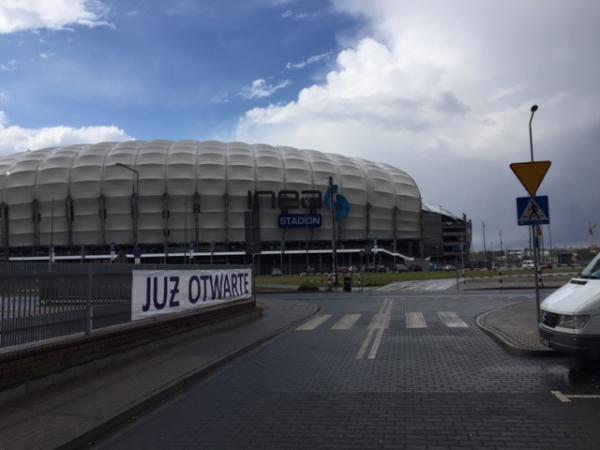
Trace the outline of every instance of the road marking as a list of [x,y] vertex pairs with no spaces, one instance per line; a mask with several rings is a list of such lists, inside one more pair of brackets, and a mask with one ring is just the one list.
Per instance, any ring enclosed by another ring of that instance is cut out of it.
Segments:
[[407,281],[390,283],[390,284],[377,288],[378,291],[415,291],[419,290],[426,291],[437,291],[446,290],[455,285],[457,281],[444,279],[442,280],[409,281]]
[[337,321],[331,329],[334,330],[348,330],[352,328],[362,315],[363,314],[347,314]]
[[385,309],[391,300],[387,297],[382,304],[378,312],[373,317],[368,327],[368,331],[367,335],[360,348],[357,354],[356,359],[363,359],[364,355],[370,344],[377,326],[380,322],[380,315]]
[[405,317],[406,323],[406,328],[426,328],[427,326],[423,314],[420,312],[408,312]]
[[375,330],[373,329],[369,329],[366,337],[362,344],[356,357],[356,359],[362,359],[370,343],[373,336]]
[[366,337],[362,344],[356,357],[356,359],[363,359],[364,356],[372,341],[371,349],[368,355],[368,359],[374,359],[376,356],[381,343],[384,331],[388,328],[391,320],[391,312],[394,300],[389,298],[384,300],[384,301],[378,312],[373,317],[368,327],[368,332]]
[[296,328],[296,331],[311,331],[315,329],[332,317],[332,315],[328,314],[322,314],[324,315],[319,315],[315,317]]
[[446,326],[451,328],[464,327],[469,327],[456,313],[448,311],[441,311],[437,313],[439,317]]
[[391,308],[392,310],[394,300],[392,299],[388,304],[385,312],[380,315],[380,319],[377,323],[377,333],[374,340],[373,345],[369,354],[368,359],[375,359],[376,356],[381,343],[384,331],[388,328],[391,321]]
[[600,399],[600,395],[574,394],[565,394],[559,391],[550,391],[559,401],[564,402],[571,402],[571,399]]

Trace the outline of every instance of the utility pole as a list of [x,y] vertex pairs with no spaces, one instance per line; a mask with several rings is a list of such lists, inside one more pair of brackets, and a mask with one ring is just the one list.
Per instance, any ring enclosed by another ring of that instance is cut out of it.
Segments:
[[486,225],[485,227],[485,222],[482,222],[483,228],[483,255],[484,265],[488,266],[487,265],[487,256],[486,251],[487,253],[486,246],[486,240],[485,231]]
[[460,242],[460,255],[461,273],[461,277],[464,284],[465,279],[464,268],[465,268],[464,261],[464,241],[461,237]]
[[189,244],[187,241],[187,205],[188,207],[187,199],[185,199],[184,208],[184,241],[186,248],[186,250],[184,260],[184,264],[187,264],[189,259],[189,252],[190,254]]
[[503,255],[505,264],[503,265],[507,265],[506,256],[504,252],[503,245],[503,243],[502,230],[499,230],[500,251],[501,258]]
[[552,243],[552,237],[551,230],[551,226],[552,225],[548,224],[549,238],[549,255],[550,263],[553,264]]
[[49,257],[49,269],[51,269],[54,262],[54,246],[53,242],[54,224],[54,199],[52,199],[51,206],[51,217],[50,236]]
[[332,224],[332,249],[333,269],[334,273],[335,285],[339,284],[338,283],[337,264],[337,247],[335,215],[334,194],[334,190],[337,186],[334,187],[333,181],[333,177],[329,176],[329,187],[330,205],[330,209]]

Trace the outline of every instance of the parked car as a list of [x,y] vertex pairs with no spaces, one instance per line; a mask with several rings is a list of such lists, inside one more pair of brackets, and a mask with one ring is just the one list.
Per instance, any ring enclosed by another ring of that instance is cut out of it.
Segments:
[[396,264],[395,266],[396,272],[400,273],[404,273],[409,272],[409,268],[405,265],[403,264]]
[[524,260],[521,265],[521,268],[524,269],[533,269],[535,268],[534,261],[532,260]]
[[553,267],[553,265],[551,261],[545,261],[540,263],[540,269],[552,269]]
[[349,270],[349,272],[353,273],[357,273],[359,272],[359,268],[356,266],[350,266],[348,270]]
[[276,276],[281,276],[282,274],[282,273],[281,269],[277,268],[273,268],[271,274],[271,275]]
[[434,263],[432,263],[431,265],[430,263],[429,270],[431,272],[438,272],[442,271],[442,266],[438,264]]
[[388,272],[388,268],[384,265],[378,265],[377,268],[377,272],[384,273]]
[[450,264],[447,264],[443,266],[443,271],[453,271],[455,270],[455,266]]

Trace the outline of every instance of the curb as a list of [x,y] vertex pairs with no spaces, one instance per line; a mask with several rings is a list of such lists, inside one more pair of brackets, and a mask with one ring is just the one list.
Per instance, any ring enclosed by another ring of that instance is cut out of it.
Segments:
[[543,350],[526,347],[521,344],[512,338],[511,336],[496,328],[487,324],[485,319],[490,315],[508,307],[518,304],[519,303],[513,303],[508,305],[504,305],[487,312],[485,312],[477,316],[475,320],[476,325],[493,339],[498,344],[507,351],[512,354],[520,356],[537,357],[553,357],[558,355],[558,353],[551,349]]
[[[479,287],[471,288],[467,287],[467,288],[463,290],[470,290],[477,291],[486,290],[490,291],[492,290],[496,291],[519,290],[535,290],[535,286],[530,287],[530,286],[519,287],[517,286],[512,286],[510,287]],[[559,289],[562,285],[558,286],[548,286],[540,287],[539,290],[546,289]]]
[[132,406],[114,417],[71,440],[59,446],[56,450],[66,450],[86,448],[99,443],[106,438],[108,434],[136,419],[136,418],[149,412],[160,404],[181,391],[185,390],[188,386],[213,373],[235,359],[263,345],[297,325],[320,310],[318,305],[313,305],[312,310],[306,315],[276,330],[269,335],[264,336],[205,365],[193,370],[187,374],[167,384],[161,389],[150,393],[148,397],[137,404]]

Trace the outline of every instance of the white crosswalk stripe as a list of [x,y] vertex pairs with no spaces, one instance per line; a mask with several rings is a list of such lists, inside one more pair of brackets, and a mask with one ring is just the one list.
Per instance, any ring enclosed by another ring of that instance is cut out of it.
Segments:
[[406,321],[406,328],[426,328],[427,326],[424,316],[421,312],[407,312],[405,317]]
[[463,328],[468,326],[456,313],[448,311],[442,311],[437,313],[440,319],[447,327],[452,328]]
[[357,361],[363,358],[370,345],[371,349],[368,355],[368,359],[375,359],[380,345],[382,341],[384,332],[388,328],[391,321],[391,313],[394,301],[394,299],[389,299],[389,298],[384,301],[379,310],[373,317],[368,327],[368,333],[360,348],[356,357]]
[[314,330],[321,325],[327,321],[327,320],[333,316],[330,314],[324,314],[322,315],[318,315],[296,328],[296,331],[310,331]]
[[[373,330],[371,338],[377,337],[375,331],[390,328],[395,328],[391,313],[391,300],[384,303],[381,311],[376,313],[372,316],[368,326],[368,330]],[[419,329],[428,328],[428,324],[423,312],[414,311],[404,313],[404,324],[406,329]],[[470,326],[453,311],[438,311],[437,315],[443,325],[449,328],[467,328]],[[363,315],[362,312],[342,315],[330,328],[330,330],[351,330],[357,323]],[[333,314],[322,314],[314,317],[296,328],[295,331],[314,331],[332,318]],[[364,347],[368,347],[367,343]]]
[[391,291],[438,291],[447,290],[456,285],[456,280],[452,279],[442,279],[438,280],[404,281],[391,283],[387,285],[377,288],[378,291],[390,292]]
[[346,314],[334,324],[331,328],[333,330],[347,330],[351,329],[354,325],[360,318],[363,314]]

